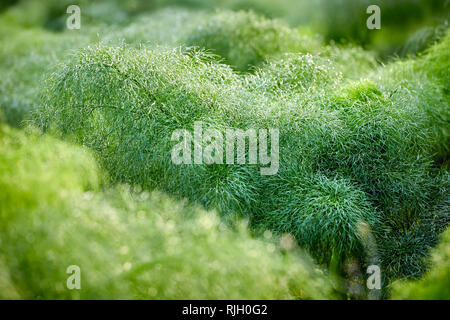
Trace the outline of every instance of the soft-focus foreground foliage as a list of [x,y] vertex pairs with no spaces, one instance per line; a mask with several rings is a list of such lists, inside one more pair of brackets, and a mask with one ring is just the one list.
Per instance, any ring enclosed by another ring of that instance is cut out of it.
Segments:
[[[177,202],[161,194],[118,187],[102,192],[98,191],[100,179],[96,164],[87,151],[35,133],[22,133],[1,125],[0,130],[0,241],[2,248],[0,255],[0,298],[84,298],[102,298],[211,299],[323,298],[332,297],[331,285],[306,257],[301,258],[295,249],[282,254],[276,242],[255,240],[248,235],[243,225],[237,225],[234,231],[223,225],[213,212],[206,212],[181,202]],[[81,269],[82,291],[71,291],[66,288],[66,267],[77,264]]]
[[[331,297],[330,283],[308,261],[293,252],[281,253],[274,245],[278,238],[285,249],[297,242],[324,268],[328,268],[339,290],[348,291],[345,279],[364,285],[365,268],[372,263],[381,265],[384,296],[398,279],[421,277],[430,265],[429,254],[450,222],[449,127],[449,64],[450,40],[439,1],[409,1],[383,2],[383,29],[369,32],[365,27],[365,0],[337,1],[250,0],[202,1],[79,1],[83,14],[82,30],[64,30],[66,1],[23,1],[6,9],[0,16],[0,111],[0,121],[25,128],[30,121],[47,134],[15,131],[3,126],[0,158],[1,220],[0,290],[6,297],[43,298],[79,297],[64,290],[65,266],[79,263],[91,282],[80,298],[312,298]],[[203,121],[203,128],[280,129],[280,168],[275,176],[260,176],[259,165],[174,165],[171,159],[172,134],[177,128],[192,131],[195,121]],[[426,287],[421,297],[449,297],[441,283],[433,281],[446,272],[445,254],[421,281],[404,287]],[[253,238],[238,223],[235,231],[228,229],[243,217],[249,220]],[[395,285],[394,297],[413,297],[411,290]],[[410,58],[391,59],[380,65],[379,59],[391,51]],[[417,17],[415,22],[396,23],[399,14],[406,18]],[[131,192],[115,183],[142,186]],[[375,51],[345,43],[349,38]],[[308,10],[321,14],[308,20]],[[70,146],[57,139],[64,139],[77,146]],[[99,172],[107,172],[108,179],[99,176]],[[447,236],[437,250],[442,252]],[[162,8],[168,4],[184,7]],[[233,10],[252,8],[255,12]],[[93,150],[94,162],[86,148]],[[363,298],[364,291],[352,295]],[[205,210],[218,211],[219,217]],[[328,42],[332,38],[342,44]]]

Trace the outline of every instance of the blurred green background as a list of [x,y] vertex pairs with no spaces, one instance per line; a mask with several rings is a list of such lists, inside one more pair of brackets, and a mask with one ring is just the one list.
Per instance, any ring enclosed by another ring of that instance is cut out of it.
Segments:
[[[394,54],[403,56],[407,54],[415,54],[444,33],[450,16],[450,0],[444,0],[280,0],[276,1],[266,0],[128,0],[80,0],[76,1],[64,0],[3,0],[0,6],[0,10],[7,10],[10,6],[15,6],[10,14],[10,22],[29,27],[39,25],[52,30],[62,30],[65,25],[66,14],[65,9],[72,4],[79,5],[83,11],[83,23],[95,23],[104,22],[110,24],[124,24],[134,19],[137,15],[147,12],[151,12],[166,7],[176,6],[198,10],[204,10],[213,11],[217,9],[242,10],[250,10],[269,18],[278,18],[283,20],[293,27],[306,26],[319,33],[328,41],[334,41],[340,43],[352,42],[377,51],[384,57]],[[381,9],[381,16],[382,26],[381,30],[369,30],[365,27],[368,16],[365,9],[370,5],[378,5]]]

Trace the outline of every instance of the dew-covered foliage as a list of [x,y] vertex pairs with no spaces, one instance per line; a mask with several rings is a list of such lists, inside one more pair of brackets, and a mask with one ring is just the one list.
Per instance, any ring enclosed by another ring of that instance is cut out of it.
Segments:
[[[136,49],[121,47],[94,47],[81,51],[48,80],[42,108],[38,112],[34,122],[46,130],[62,134],[97,151],[100,160],[116,182],[140,183],[149,188],[159,188],[227,214],[240,213],[250,218],[252,222],[278,232],[290,232],[322,262],[329,263],[334,252],[340,259],[355,255],[363,260],[362,245],[357,230],[358,223],[368,223],[379,235],[381,239],[388,238],[400,228],[409,228],[421,221],[443,196],[446,183],[445,178],[439,179],[437,167],[447,152],[448,107],[445,92],[419,68],[430,59],[428,55],[417,61],[401,62],[383,68],[370,80],[346,81],[344,74],[333,68],[331,59],[319,56],[291,54],[269,64],[252,75],[239,77],[229,67],[217,63],[201,51],[177,49]],[[260,176],[256,166],[210,165],[179,166],[171,163],[172,132],[180,127],[192,130],[195,121],[202,121],[213,128],[280,128],[280,170],[272,177]],[[393,84],[393,72],[401,73],[402,80]],[[402,94],[401,90],[407,90],[411,95]],[[426,244],[417,250],[427,250]]]
[[[276,299],[321,299],[334,297],[331,284],[311,260],[294,248],[283,248],[275,239],[264,241],[252,239],[243,224],[237,224],[233,230],[221,222],[215,212],[206,212],[184,202],[176,201],[158,192],[150,193],[141,189],[122,186],[100,190],[98,185],[105,180],[89,151],[34,132],[20,132],[2,125],[0,129],[0,239],[2,246],[0,257],[0,298],[45,299],[77,298],[86,299]],[[82,278],[82,290],[69,291],[66,287],[66,268],[71,265],[80,266]]]
[[39,98],[39,85],[44,79],[46,74],[66,56],[78,48],[88,45],[90,41],[97,38],[95,34],[75,34],[68,36],[64,34],[54,33],[45,30],[19,27],[9,24],[5,16],[0,16],[0,72],[2,76],[0,80],[0,108],[10,125],[19,126],[23,120],[27,120],[30,112],[38,106]]
[[[366,23],[365,0],[354,0],[350,11],[339,1],[325,1],[294,2],[290,0],[202,1],[102,1],[78,3],[86,13],[81,30],[65,30],[65,1],[19,1],[0,14],[0,121],[23,129],[1,126],[0,161],[1,217],[1,243],[8,250],[0,253],[0,290],[6,297],[39,298],[333,298],[333,286],[342,297],[363,297],[367,292],[349,293],[344,281],[358,281],[365,287],[366,268],[374,263],[382,267],[383,297],[404,298],[412,298],[415,288],[421,286],[417,297],[450,297],[438,281],[448,268],[429,254],[446,246],[445,234],[438,249],[434,249],[449,223],[450,194],[449,155],[450,138],[449,77],[450,37],[437,1],[416,1],[406,10],[407,0],[384,4],[385,23],[383,31],[360,31],[353,26]],[[261,175],[262,164],[177,164],[173,162],[174,132],[180,128],[192,133],[200,121],[204,130],[213,128],[225,136],[226,129],[277,129],[279,133],[279,167],[273,175]],[[90,288],[74,295],[64,288],[65,264],[84,264],[89,272]],[[400,7],[407,18],[418,18],[402,27],[394,21]],[[333,16],[319,27],[305,15],[306,9],[319,13],[316,23]],[[355,265],[363,276],[353,280],[348,265]],[[421,281],[403,286],[396,282],[424,276]],[[16,239],[23,237],[29,241],[19,248]],[[305,8],[303,13],[292,12],[294,7]],[[385,57],[395,51],[402,57]]]
[[447,300],[450,295],[450,229],[447,229],[442,235],[439,245],[432,250],[432,266],[422,279],[415,281],[400,281],[394,284],[392,299],[399,299],[426,300]]

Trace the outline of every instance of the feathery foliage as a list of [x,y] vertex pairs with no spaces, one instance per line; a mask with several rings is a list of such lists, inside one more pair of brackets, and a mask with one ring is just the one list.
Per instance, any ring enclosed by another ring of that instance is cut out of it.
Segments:
[[0,109],[5,114],[6,120],[10,125],[17,126],[24,120],[28,120],[30,111],[36,109],[39,103],[39,85],[47,73],[63,59],[65,55],[71,51],[88,44],[94,36],[90,34],[57,34],[39,29],[23,29],[5,24],[5,21],[0,19],[0,73],[3,75],[0,80]]
[[415,281],[399,282],[394,284],[392,299],[425,300],[437,300],[448,299],[450,296],[450,244],[450,229],[447,229],[442,235],[441,241],[437,247],[432,250],[432,261],[433,265],[421,280]]
[[301,31],[296,29],[291,29],[287,25],[280,21],[266,19],[251,12],[225,12],[217,13],[200,22],[184,42],[188,46],[196,46],[212,50],[212,52],[223,58],[225,63],[229,64],[240,71],[247,71],[252,67],[257,66],[269,57],[280,53],[295,52],[311,52],[317,50],[321,43],[317,40],[308,35],[302,35]]
[[[329,298],[334,297],[331,284],[320,270],[306,257],[294,250],[281,254],[277,244],[250,238],[244,224],[238,224],[234,231],[225,226],[213,212],[206,212],[182,202],[177,202],[158,192],[149,193],[135,188],[120,186],[100,192],[98,188],[101,177],[95,162],[88,151],[33,132],[19,132],[2,125],[0,129],[0,223],[2,250],[0,254],[0,294],[0,298],[53,299],[69,298],[84,299],[208,299]],[[77,265],[81,268],[82,291],[66,289],[66,268],[71,265]]]
[[[295,241],[334,275],[348,277],[348,264],[362,268],[374,263],[381,265],[385,295],[389,294],[390,284],[400,278],[418,279],[429,267],[429,253],[450,222],[449,129],[449,36],[441,19],[445,14],[437,1],[399,1],[383,5],[382,30],[367,32],[365,25],[367,0],[338,1],[246,0],[132,1],[79,1],[82,11],[82,30],[64,30],[66,1],[30,0],[11,5],[0,16],[0,120],[16,126],[28,119],[53,137],[1,127],[0,188],[7,191],[0,196],[3,230],[0,239],[7,249],[0,259],[0,290],[8,297],[63,298],[293,298],[330,297],[330,284],[304,259],[291,252],[281,254],[273,244],[280,238],[281,248],[291,248]],[[260,165],[175,165],[171,159],[173,131],[180,129],[192,131],[196,121],[224,133],[226,129],[280,129],[280,168],[274,176],[260,176]],[[91,289],[78,296],[64,290],[65,264],[74,257],[98,273],[89,275]],[[393,59],[380,66],[378,54],[396,51],[407,36],[425,23],[430,27],[422,33],[418,32],[403,49],[412,56],[404,60]],[[239,225],[235,232],[227,228],[242,216],[248,217],[253,235],[276,235],[271,241],[251,239]],[[326,24],[292,27],[309,19],[307,13],[327,4],[327,10],[316,11],[313,18]],[[347,37],[375,49],[376,53],[345,42]],[[322,29],[325,40],[336,39],[341,44],[327,43],[313,33]],[[218,285],[214,277],[230,278],[229,283]],[[58,137],[81,146],[77,148],[58,141]],[[216,7],[248,11],[210,11]],[[32,239],[20,246],[13,239],[28,238]],[[92,239],[93,247],[83,247],[84,239]],[[132,192],[115,183],[134,185]],[[85,147],[93,151],[100,170]],[[229,265],[243,257],[246,263]],[[405,21],[395,18],[400,9]],[[219,211],[220,218],[204,209]],[[165,191],[176,201],[158,192]],[[346,24],[333,27],[342,19]]]
[[[357,229],[358,223],[367,223],[383,237],[403,228],[407,229],[430,214],[427,208],[436,205],[442,197],[442,181],[433,178],[437,173],[434,167],[437,153],[446,154],[445,118],[441,112],[448,109],[442,91],[433,90],[433,82],[414,67],[415,62],[398,63],[382,69],[374,80],[344,81],[339,71],[329,67],[333,59],[292,54],[272,63],[244,78],[235,75],[230,68],[215,62],[202,52],[189,50],[156,50],[98,47],[80,51],[78,55],[49,81],[43,109],[39,110],[36,122],[42,127],[65,135],[94,149],[114,180],[141,184],[150,188],[160,188],[225,213],[241,213],[253,218],[253,223],[280,232],[291,232],[313,255],[318,252],[322,262],[329,263],[334,252],[343,258],[354,255],[364,259]],[[171,133],[178,128],[192,129],[194,121],[201,121],[214,128],[280,128],[280,171],[275,177],[260,177],[255,166],[228,166],[212,165],[178,166],[170,162]],[[407,86],[402,86],[396,78],[386,76],[397,72],[398,79],[409,75],[410,80]],[[398,90],[416,91],[412,97]],[[322,225],[333,225],[329,231]],[[423,251],[429,248],[424,242]]]

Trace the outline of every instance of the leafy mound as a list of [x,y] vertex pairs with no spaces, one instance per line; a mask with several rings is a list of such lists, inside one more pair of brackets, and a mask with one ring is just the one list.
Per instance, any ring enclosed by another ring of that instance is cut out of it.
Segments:
[[284,173],[280,179],[266,185],[267,196],[272,199],[259,218],[261,225],[276,231],[281,234],[286,232],[294,235],[300,245],[309,249],[316,259],[323,263],[334,261],[341,263],[348,259],[356,257],[361,258],[366,256],[364,239],[359,229],[362,225],[375,226],[379,224],[377,213],[371,205],[364,193],[354,186],[351,182],[341,178],[330,178],[318,174],[309,176],[301,175],[291,171],[290,174]]
[[255,91],[262,95],[273,95],[277,96],[284,95],[291,93],[301,96],[302,99],[306,99],[312,95],[316,98],[318,89],[322,88],[325,90],[336,85],[342,78],[342,74],[336,70],[330,59],[309,54],[301,55],[293,53],[284,54],[278,59],[271,60],[256,70],[254,75],[247,76],[246,81],[247,85],[250,90]]
[[[69,298],[96,299],[266,299],[288,298],[317,299],[333,297],[330,281],[305,257],[301,257],[295,250],[281,254],[275,243],[252,239],[241,224],[233,231],[221,223],[217,216],[181,202],[177,202],[158,192],[149,193],[123,186],[102,192],[98,191],[99,177],[95,162],[87,151],[36,133],[23,133],[1,125],[0,130],[0,239],[2,246],[0,257],[0,298],[65,299]],[[67,269],[72,264],[81,268],[81,291],[66,289]]]
[[447,35],[436,45],[431,47],[427,50],[427,54],[424,58],[423,64],[420,66],[423,71],[427,73],[431,77],[436,79],[443,87],[444,92],[449,95],[450,90],[449,86],[450,80],[450,76],[448,71],[450,68],[450,33],[447,32]]
[[[400,239],[394,245],[401,248],[409,239],[395,236],[400,230],[413,230],[418,223],[422,231],[433,227],[438,221],[431,221],[429,208],[436,207],[448,189],[446,179],[434,178],[439,175],[435,167],[447,155],[446,142],[447,107],[445,93],[418,67],[423,60],[397,63],[380,70],[373,80],[346,81],[327,58],[291,54],[256,71],[254,75],[239,77],[229,68],[216,63],[202,52],[181,50],[155,50],[99,47],[80,51],[77,56],[49,81],[43,106],[35,120],[41,127],[64,135],[93,148],[114,180],[140,184],[149,188],[159,188],[224,213],[240,213],[250,217],[253,225],[291,234],[320,261],[329,264],[333,256],[341,260],[354,256],[365,261],[364,246],[358,233],[358,224],[367,223],[377,235],[383,260],[391,277],[408,276],[408,259],[394,255],[391,238]],[[258,166],[204,165],[178,166],[171,162],[172,132],[177,129],[192,130],[196,120],[221,131],[227,128],[278,128],[280,132],[280,167],[276,176],[260,176]],[[423,257],[434,240],[427,239],[414,248]],[[401,267],[389,268],[392,263],[399,263]],[[425,265],[419,265],[418,273],[425,269]]]
[[[36,123],[49,130],[64,133],[96,150],[103,164],[115,180],[141,184],[146,187],[163,189],[225,213],[241,213],[250,217],[270,214],[279,200],[278,196],[263,196],[264,190],[277,190],[291,174],[293,180],[305,181],[311,166],[306,160],[314,161],[316,155],[305,149],[301,152],[294,148],[305,142],[304,148],[313,137],[319,141],[324,138],[324,128],[328,134],[333,134],[335,120],[326,121],[327,113],[322,112],[316,122],[302,121],[304,127],[294,131],[290,128],[293,124],[289,118],[272,116],[259,95],[253,95],[242,86],[241,80],[227,67],[208,61],[208,57],[200,52],[156,51],[115,48],[94,48],[81,51],[75,60],[67,66],[48,83],[48,98],[43,109],[38,111]],[[279,175],[272,178],[261,177],[257,166],[211,165],[179,166],[171,162],[172,132],[180,128],[192,129],[194,121],[204,121],[205,125],[217,128],[251,128],[257,125],[261,128],[279,127],[282,135],[280,155],[284,161]],[[345,213],[351,216],[349,229],[339,206],[320,206],[324,216],[334,214],[336,219],[343,221],[336,225],[342,246],[346,239],[357,239],[356,224],[362,217],[368,222],[377,221],[372,210],[357,207],[365,201],[359,194],[355,198],[349,194],[348,207],[356,211]],[[300,234],[301,230],[289,228],[281,230],[273,224],[263,223],[278,231]],[[304,228],[317,227],[319,231],[323,220],[313,220],[314,224]],[[327,198],[331,190],[318,188],[317,192]],[[295,169],[296,163],[292,160],[304,158],[304,165]],[[299,210],[299,214],[307,217],[314,213],[307,210]],[[350,245],[348,254],[356,254]],[[296,145],[288,145],[287,141],[296,141]],[[335,248],[328,247],[326,252],[332,252]],[[321,230],[319,234],[313,242],[319,241]],[[70,76],[76,72],[77,77]]]
[[316,40],[308,35],[303,35],[299,30],[290,28],[280,21],[266,19],[251,12],[230,12],[222,11],[211,16],[200,22],[190,35],[183,42],[188,46],[196,46],[212,50],[212,52],[223,58],[225,62],[240,71],[247,71],[251,68],[260,64],[271,56],[281,53],[294,52],[312,52],[317,51],[320,46],[320,41]]
[[[40,136],[35,133],[26,134],[9,128],[1,124],[1,158],[0,165],[2,177],[0,184],[2,191],[0,197],[2,205],[9,203],[14,204],[17,209],[22,209],[38,207],[40,201],[52,204],[54,195],[63,192],[79,192],[91,190],[98,190],[101,182],[96,163],[92,161],[92,157],[86,148],[69,148],[63,143],[54,138],[47,136]],[[2,211],[2,218],[15,220],[14,212]]]
[[392,299],[435,300],[448,299],[450,295],[450,228],[442,234],[441,243],[432,251],[432,258],[433,266],[425,275],[422,279],[417,281],[399,282],[394,285]]
[[[417,278],[428,268],[428,254],[449,222],[449,97],[448,58],[450,35],[439,34],[440,42],[412,59],[391,62],[378,68],[374,54],[358,47],[324,46],[305,29],[294,29],[279,21],[269,20],[250,12],[215,12],[169,8],[131,19],[141,8],[151,10],[169,3],[211,9],[217,1],[134,1],[126,4],[120,1],[82,1],[83,30],[63,31],[66,1],[29,1],[21,1],[0,16],[0,71],[7,76],[0,78],[0,119],[16,125],[34,111],[33,122],[48,132],[91,148],[113,182],[129,183],[150,190],[163,190],[178,198],[185,198],[208,209],[215,209],[227,220],[242,215],[249,217],[253,232],[266,234],[268,228],[290,248],[292,236],[319,261],[344,274],[349,264],[363,268],[377,260],[381,265],[385,283],[402,277]],[[18,210],[18,224],[7,230],[5,239],[47,228],[40,220],[51,226],[51,237],[58,240],[68,227],[62,219],[49,220],[61,212],[72,221],[81,212],[107,226],[107,238],[118,233],[123,240],[147,244],[144,230],[124,212],[148,212],[149,224],[141,223],[162,243],[176,241],[173,235],[163,236],[158,223],[166,219],[162,207],[184,215],[171,230],[194,230],[201,225],[189,212],[210,216],[198,209],[182,205],[157,194],[141,196],[118,188],[102,193],[98,191],[101,180],[93,163],[82,147],[70,154],[70,160],[44,174],[54,157],[44,158],[54,144],[62,155],[67,146],[51,138],[36,139],[34,134],[6,133],[19,141],[32,140],[37,147],[27,152],[20,149],[20,158],[4,151],[5,172],[14,177],[37,165],[37,180],[25,175],[23,184],[4,180],[6,211]],[[280,133],[280,164],[275,176],[260,176],[261,165],[175,165],[170,157],[175,144],[171,135],[178,129],[192,130],[200,120],[204,129],[213,128],[224,134],[227,129],[278,129]],[[348,27],[354,22],[364,25],[367,16],[364,10],[355,15],[338,1],[318,1],[304,7],[314,8],[326,4],[338,13],[324,25],[327,37],[337,39],[353,31],[362,33],[349,36],[369,44],[389,43],[387,50],[410,32],[395,33],[396,27],[389,24],[390,15],[407,2],[401,1],[383,11],[383,28],[380,32]],[[9,252],[0,258],[0,284],[10,296],[16,291],[27,297],[39,292],[37,281],[29,280],[34,286],[28,295],[25,272],[16,276],[2,270],[35,268],[46,274],[32,252],[42,250],[49,261],[60,261],[51,254],[50,242],[24,252],[8,239]],[[167,288],[163,282],[145,292],[131,275],[122,285],[97,275],[100,287],[107,283],[115,296],[141,297],[175,297],[188,288],[168,280],[167,286],[178,286],[179,292]],[[292,0],[274,3],[266,0],[226,0],[220,6],[236,9],[252,9],[292,21],[297,19]],[[194,243],[225,264],[225,259],[238,260],[231,254],[219,255],[220,246],[196,244],[196,236],[187,236],[182,247],[195,252]],[[115,265],[132,270],[136,263],[100,251],[102,244],[93,249],[98,261],[107,255]],[[40,93],[38,87],[43,75],[61,61],[68,50],[81,48],[72,59],[57,67]],[[104,216],[111,217],[111,208],[139,237],[123,233]],[[218,292],[214,283],[200,281],[193,297],[205,297],[205,292]],[[220,296],[254,297],[229,283]],[[184,253],[175,261],[163,254],[157,258],[170,263],[166,269],[179,275],[172,264],[184,264]],[[102,233],[80,222],[73,227],[81,230],[85,238]],[[209,277],[202,265],[189,260],[187,271]],[[298,296],[292,286],[286,284],[282,278],[280,297]],[[246,255],[247,251],[232,242],[230,251]],[[46,284],[50,297],[60,297],[53,284]],[[26,221],[28,205],[39,220]],[[92,290],[90,297],[108,296],[107,292]],[[237,270],[218,267],[234,279]],[[416,53],[432,44],[434,38],[412,51]],[[335,29],[332,24],[340,19],[350,22]],[[20,202],[23,197],[29,199],[15,209],[10,199]],[[79,176],[73,176],[72,167],[84,167]],[[81,246],[76,246],[75,255],[83,261]],[[429,7],[421,0],[411,10]],[[226,230],[225,242],[237,235]],[[257,261],[250,258],[249,269],[256,269]],[[305,296],[318,296],[317,291],[308,289]],[[43,107],[35,110],[41,93]],[[4,219],[14,221],[15,214],[7,214]],[[74,235],[69,235],[75,243],[83,243]],[[220,233],[213,226],[212,237]],[[123,245],[123,252],[135,252]],[[14,138],[5,138],[12,147]],[[277,286],[267,285],[268,293]],[[21,160],[22,156],[39,162]],[[10,164],[11,156],[18,165]]]
[[91,36],[83,34],[57,34],[38,29],[34,29],[26,30],[4,24],[4,21],[0,21],[0,73],[3,75],[0,80],[0,108],[3,112],[9,125],[17,126],[24,120],[28,120],[30,112],[36,109],[39,103],[39,92],[40,84],[46,73],[50,71],[69,52],[83,46],[88,44]]

